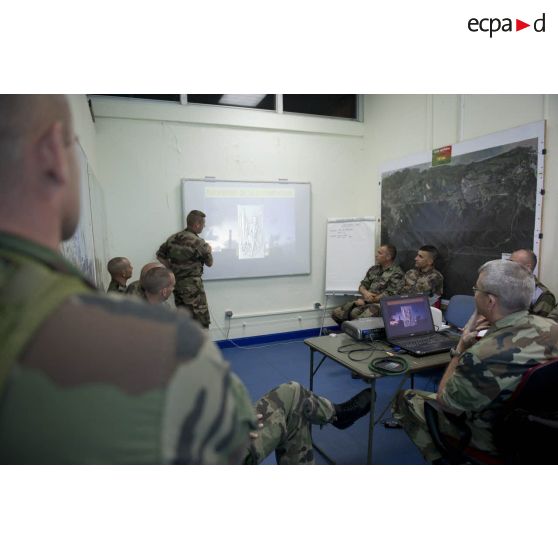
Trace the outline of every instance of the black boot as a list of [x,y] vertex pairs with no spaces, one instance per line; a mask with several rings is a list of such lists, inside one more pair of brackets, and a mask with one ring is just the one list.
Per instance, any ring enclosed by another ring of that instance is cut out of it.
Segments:
[[370,412],[371,404],[370,388],[366,388],[346,402],[334,405],[336,416],[332,423],[337,429],[345,429],[351,426],[356,421]]

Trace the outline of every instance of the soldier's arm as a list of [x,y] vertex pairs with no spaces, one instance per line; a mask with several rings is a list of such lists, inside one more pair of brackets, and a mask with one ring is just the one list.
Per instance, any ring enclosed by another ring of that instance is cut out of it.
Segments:
[[359,286],[359,293],[363,296],[364,300],[368,302],[372,302],[372,298],[374,294],[369,290],[371,283],[371,274],[373,267],[371,267],[367,272],[365,276],[361,282]]
[[541,316],[546,317],[550,314],[556,305],[555,296],[550,291],[546,291],[538,298],[535,304],[531,310],[531,313]]
[[163,265],[167,268],[171,267],[170,266],[170,262],[166,259],[159,256],[157,256],[157,260]]
[[483,409],[500,391],[498,383],[489,369],[472,351],[467,351],[460,357],[453,358],[448,367],[440,385],[437,395],[437,400],[445,410],[456,414]]
[[166,267],[168,268],[170,267],[170,263],[168,259],[168,246],[167,242],[164,242],[159,248],[156,254],[157,260],[161,263]]
[[379,300],[384,297],[389,296],[397,295],[401,293],[405,285],[405,281],[403,271],[392,274],[389,278],[388,282],[385,288],[382,293],[379,293],[377,299]]
[[359,291],[363,298],[367,301],[371,298],[373,297],[373,293],[372,293],[369,291],[361,284],[359,288]]
[[440,297],[442,296],[443,288],[443,276],[439,275],[441,276],[437,276],[435,281],[432,287],[432,295],[438,296]]
[[548,314],[548,318],[558,322],[558,306],[557,306]]
[[415,283],[412,273],[412,270],[410,270],[405,273],[403,281],[403,286],[401,292],[401,294],[413,294]]
[[202,240],[202,243],[198,249],[198,251],[204,264],[208,267],[212,267],[213,263],[212,248],[208,243]]

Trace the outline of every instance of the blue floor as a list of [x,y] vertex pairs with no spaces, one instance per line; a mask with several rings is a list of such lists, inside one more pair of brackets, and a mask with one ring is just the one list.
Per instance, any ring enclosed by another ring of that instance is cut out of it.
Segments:
[[[231,363],[232,368],[244,383],[254,401],[278,384],[292,380],[298,381],[305,386],[309,386],[309,349],[304,343],[302,338],[294,341],[270,343],[240,348],[233,347],[221,349],[225,359]],[[321,428],[313,427],[313,438],[316,444],[339,464],[366,464],[369,417],[364,417],[347,430],[339,430],[330,425]],[[402,430],[386,429],[380,424],[374,429],[373,464],[426,464],[421,455]],[[314,391],[337,403],[345,401],[367,386],[362,380],[352,378],[348,370],[330,359],[326,359],[314,379]],[[401,381],[401,377],[387,377],[376,380],[376,417],[388,405]],[[415,374],[415,388],[434,391],[441,372],[431,374]],[[326,460],[316,451],[316,464],[327,464]],[[265,460],[263,464],[276,464],[275,458],[273,454]],[[403,387],[410,387],[408,379]],[[385,416],[390,417],[389,410]]]

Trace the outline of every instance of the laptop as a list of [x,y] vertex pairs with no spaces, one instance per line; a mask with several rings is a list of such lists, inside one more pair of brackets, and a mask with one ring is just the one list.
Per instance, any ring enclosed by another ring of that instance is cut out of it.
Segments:
[[417,356],[424,356],[448,351],[457,344],[458,339],[446,337],[443,333],[436,333],[427,295],[400,295],[380,299],[387,341],[392,345],[401,347],[410,354]]

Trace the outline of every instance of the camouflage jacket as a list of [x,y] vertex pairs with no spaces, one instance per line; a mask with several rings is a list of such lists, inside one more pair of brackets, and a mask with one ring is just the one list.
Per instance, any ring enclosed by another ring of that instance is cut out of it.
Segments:
[[465,411],[468,423],[472,431],[471,445],[484,451],[495,452],[492,436],[492,427],[495,420],[499,417],[505,403],[519,384],[522,376],[527,370],[538,363],[558,357],[558,324],[549,319],[529,314],[526,310],[508,315],[495,323],[483,338],[462,354],[456,369],[439,396],[446,406],[459,412]]
[[166,242],[162,244],[157,252],[157,257],[160,257],[168,261],[171,270],[174,274],[177,282],[190,277],[201,277],[204,264],[210,266],[213,264],[213,259],[209,245],[195,233],[186,229],[171,236]]
[[367,272],[363,280],[361,281],[360,286],[373,293],[380,295],[380,298],[384,296],[392,296],[400,293],[404,285],[404,274],[401,268],[397,265],[393,265],[385,270],[379,265],[373,265]]
[[556,300],[554,294],[535,277],[535,297],[529,309],[532,314],[536,314],[545,317],[549,315],[556,305]]
[[161,306],[150,306],[132,298],[106,296],[87,286],[76,271],[57,253],[17,237],[0,233],[0,378],[4,378],[0,401],[0,463],[218,463],[241,462],[249,445],[249,432],[255,429],[254,411],[246,390],[204,332],[184,313],[170,312]]
[[126,294],[133,295],[139,297],[143,299],[147,299],[146,298],[145,292],[139,280],[133,282],[129,285],[128,286],[126,290]]
[[548,314],[548,318],[549,318],[557,322],[558,322],[558,306],[557,306]]
[[109,292],[113,292],[126,293],[127,289],[127,288],[116,281],[112,279],[107,290],[107,294]]
[[437,270],[434,268],[424,272],[414,268],[406,272],[405,277],[405,284],[402,292],[406,294],[425,294],[430,297],[435,296],[441,296],[443,289],[443,275]]

